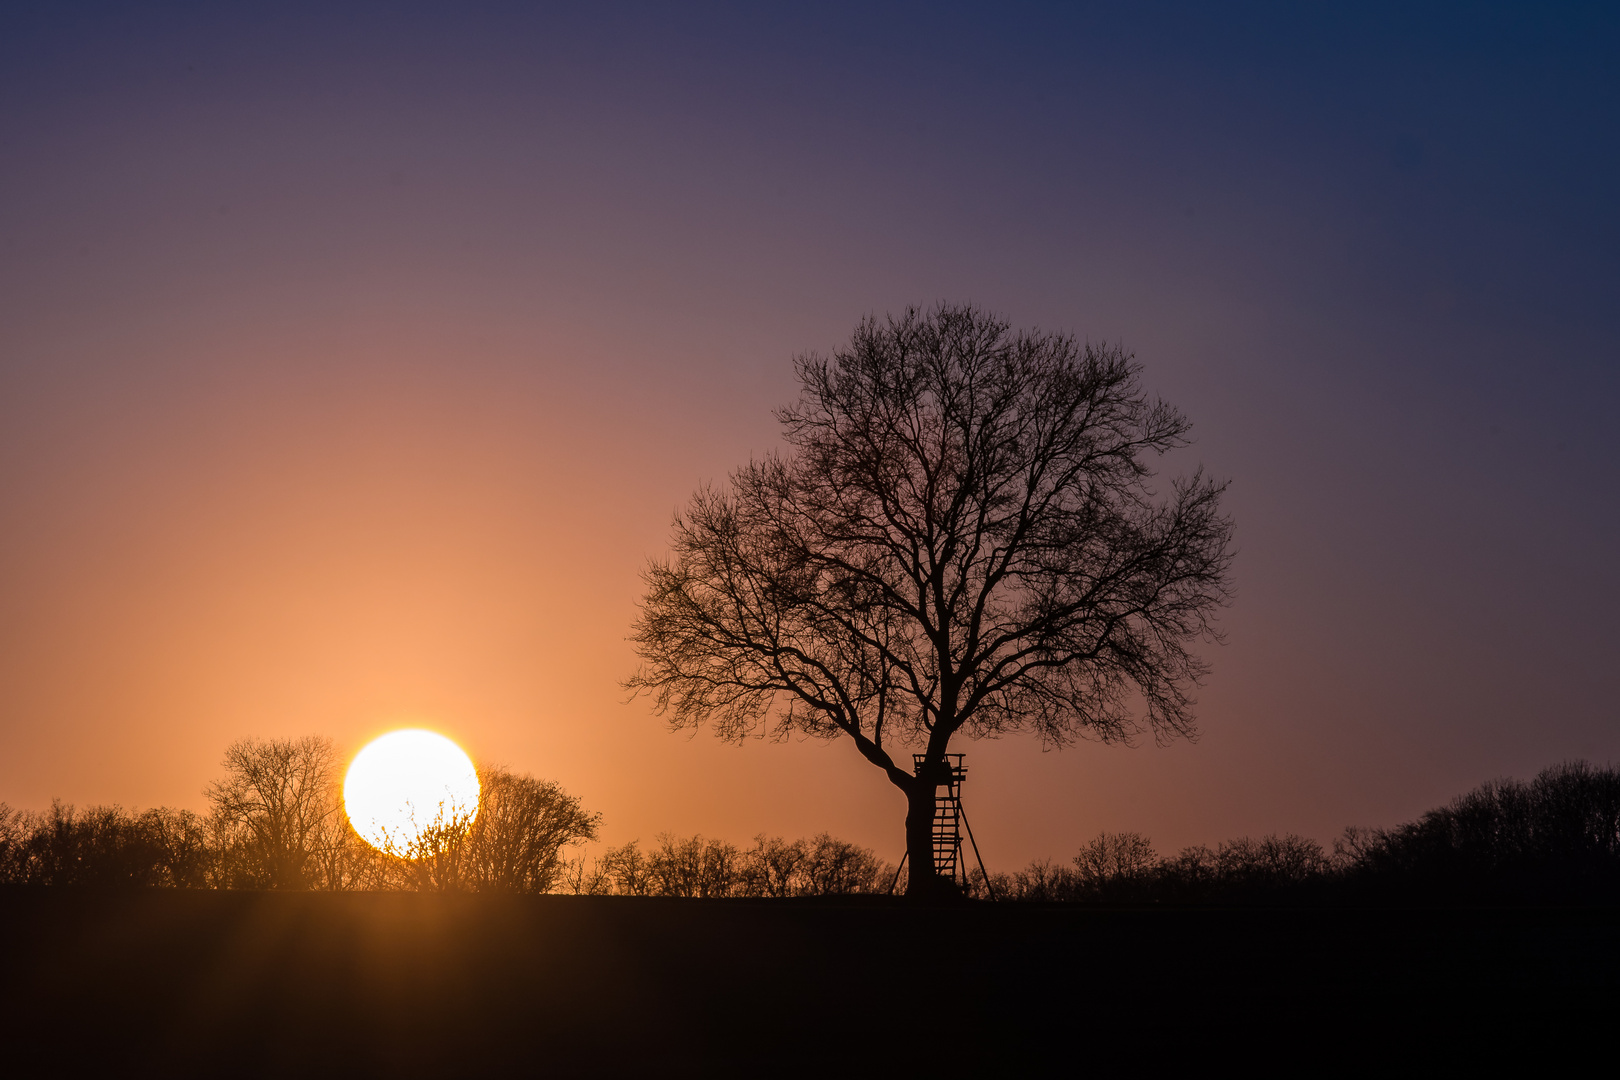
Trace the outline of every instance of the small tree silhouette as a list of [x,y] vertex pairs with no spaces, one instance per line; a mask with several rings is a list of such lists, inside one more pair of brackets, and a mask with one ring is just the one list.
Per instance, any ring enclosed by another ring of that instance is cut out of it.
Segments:
[[616,893],[622,895],[702,898],[816,896],[887,892],[896,869],[878,858],[871,850],[822,834],[810,840],[785,841],[781,838],[756,837],[754,847],[744,850],[723,841],[695,836],[684,839],[661,833],[654,848],[644,853],[636,840],[606,851],[588,869],[583,860],[569,868],[568,887],[576,893]]
[[336,828],[340,805],[335,779],[337,760],[331,740],[316,736],[297,739],[236,741],[227,748],[223,762],[226,775],[206,788],[223,860],[221,884],[236,887],[306,889],[318,883],[319,853],[340,841],[341,832]]
[[469,833],[477,811],[476,806],[462,806],[444,799],[421,806],[406,804],[404,825],[396,827],[378,825],[379,833],[372,842],[389,860],[397,876],[402,877],[406,886],[422,891],[457,891],[470,889],[472,882]]
[[601,814],[586,813],[579,799],[565,792],[558,784],[496,767],[480,769],[480,805],[469,836],[469,882],[478,891],[545,893],[559,883],[565,868],[563,848],[596,839]]

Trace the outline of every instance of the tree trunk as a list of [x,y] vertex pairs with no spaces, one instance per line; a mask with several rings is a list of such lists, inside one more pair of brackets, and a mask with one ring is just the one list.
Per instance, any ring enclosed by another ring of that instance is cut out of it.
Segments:
[[924,778],[919,778],[907,789],[908,807],[906,822],[906,850],[910,871],[905,895],[911,900],[931,900],[948,899],[958,894],[954,884],[935,872],[932,836],[935,802],[936,786]]

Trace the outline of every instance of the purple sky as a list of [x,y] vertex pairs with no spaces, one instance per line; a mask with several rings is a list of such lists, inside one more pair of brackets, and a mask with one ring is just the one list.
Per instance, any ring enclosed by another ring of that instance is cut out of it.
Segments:
[[1612,7],[1358,7],[1335,16],[1266,7],[1132,6],[1130,16],[1034,6],[825,8],[794,21],[743,9],[484,6],[266,7],[13,4],[0,15],[0,801],[200,805],[225,743],[244,735],[331,734],[347,752],[390,725],[428,722],[484,759],[559,780],[605,816],[608,841],[698,831],[731,839],[829,830],[899,858],[902,800],[847,744],[728,745],[675,734],[621,691],[640,569],[691,490],[776,444],[770,409],[794,396],[790,357],[844,341],[860,315],[950,299],[1134,349],[1152,388],[1192,416],[1198,443],[1171,470],[1202,464],[1231,480],[1239,592],[1200,702],[1201,740],[1164,749],[1083,745],[1055,754],[1022,739],[969,745],[968,813],[994,867],[1068,854],[1099,830],[1138,829],[1162,850],[1239,835],[1396,823],[1485,779],[1572,758],[1618,759],[1620,287],[1620,21]]

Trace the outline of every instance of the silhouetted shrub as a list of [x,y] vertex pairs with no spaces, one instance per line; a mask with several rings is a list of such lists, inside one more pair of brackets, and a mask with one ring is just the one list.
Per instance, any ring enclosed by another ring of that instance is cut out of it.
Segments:
[[780,837],[768,838],[762,834],[755,837],[755,846],[743,856],[743,889],[745,895],[769,897],[792,896],[802,879],[801,869],[808,854],[808,846],[803,839],[789,843]]
[[1082,884],[1096,886],[1121,881],[1138,880],[1151,875],[1158,865],[1158,858],[1149,840],[1140,834],[1128,832],[1112,834],[1104,832],[1083,848],[1073,860]]
[[0,801],[0,884],[17,884],[23,881],[26,845],[29,830],[25,814]]
[[377,880],[371,887],[444,892],[463,891],[525,893],[546,893],[562,882],[567,867],[561,849],[595,838],[600,815],[586,813],[579,800],[551,781],[543,781],[499,767],[479,768],[480,794],[476,813],[436,821],[409,840],[402,850],[372,853],[373,865],[366,868]]
[[1202,846],[1188,847],[1173,857],[1160,859],[1147,838],[1135,833],[1103,833],[1085,846],[1067,866],[1040,859],[1014,874],[993,874],[986,889],[982,874],[976,872],[969,878],[969,895],[1022,901],[1120,903],[1253,901],[1272,898],[1325,880],[1333,868],[1318,842],[1293,835],[1231,840],[1214,849]]
[[1077,871],[1071,867],[1055,864],[1050,859],[1038,859],[1022,870],[991,875],[987,886],[983,873],[976,868],[970,872],[966,891],[970,898],[981,899],[993,896],[997,899],[1039,902],[1068,902],[1086,898]]
[[805,859],[800,868],[800,895],[870,894],[885,891],[893,874],[893,870],[870,850],[832,837],[824,832],[810,841]]
[[606,851],[588,867],[582,860],[570,865],[566,877],[567,887],[575,893],[686,897],[744,897],[844,895],[888,892],[895,879],[894,867],[879,859],[871,850],[822,834],[808,841],[757,836],[754,848],[743,850],[726,842],[694,836],[685,840],[661,833],[653,850],[643,852],[636,840]]
[[1185,849],[1174,858],[1163,863],[1158,873],[1158,898],[1200,902],[1223,902],[1285,898],[1306,888],[1325,884],[1334,868],[1318,841],[1290,834],[1281,836],[1272,834],[1256,839],[1247,837],[1221,843],[1213,850],[1201,845]]
[[346,822],[342,820],[336,775],[337,757],[331,741],[315,735],[293,740],[240,740],[227,747],[223,763],[226,775],[204,791],[213,808],[210,820],[219,856],[215,885],[228,888],[301,889],[334,885],[323,877],[334,868],[331,854],[345,843]]
[[141,887],[205,887],[213,859],[202,820],[190,812],[156,808],[136,815],[115,806],[92,807],[82,811],[57,801],[46,814],[22,813],[0,805],[0,879],[12,884],[76,886],[98,888]]
[[601,872],[591,878],[599,887],[592,891],[631,896],[651,895],[656,893],[655,879],[649,865],[648,858],[639,849],[637,841],[633,840],[619,848],[610,848],[600,857]]
[[600,815],[586,812],[578,798],[567,793],[555,782],[543,781],[499,767],[481,768],[479,809],[464,848],[468,865],[465,877],[469,887],[477,891],[546,893],[560,883],[565,866],[562,849],[596,838]]
[[736,894],[740,883],[739,852],[735,846],[718,840],[704,840],[697,836],[681,841],[666,833],[658,837],[658,847],[648,858],[649,892],[655,895],[682,897],[722,897]]

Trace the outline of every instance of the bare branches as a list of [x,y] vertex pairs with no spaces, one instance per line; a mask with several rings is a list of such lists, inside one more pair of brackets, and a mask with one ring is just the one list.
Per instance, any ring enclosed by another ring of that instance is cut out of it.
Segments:
[[241,884],[281,889],[299,889],[311,887],[317,850],[336,838],[330,825],[339,811],[335,788],[337,760],[330,739],[310,736],[294,740],[240,740],[227,748],[223,764],[227,775],[205,789],[224,842],[241,850],[236,862],[248,876]]
[[780,837],[757,836],[752,849],[698,836],[683,839],[660,833],[654,848],[643,851],[636,840],[606,851],[588,869],[583,860],[570,865],[570,885],[576,894],[687,897],[776,897],[886,893],[895,875],[895,868],[879,859],[871,850],[823,834],[789,843]]
[[546,893],[560,882],[565,868],[562,849],[596,838],[601,815],[585,811],[579,799],[565,792],[557,783],[514,773],[502,768],[489,767],[480,771],[480,806],[467,843],[469,885],[479,891]]
[[1158,498],[1151,487],[1153,458],[1187,443],[1186,417],[1141,391],[1139,365],[1119,348],[1078,343],[1065,335],[1013,332],[1005,321],[971,308],[943,307],[860,323],[847,349],[798,359],[800,400],[778,412],[789,450],[738,469],[724,490],[704,488],[675,522],[672,555],[648,566],[646,594],[633,638],[645,663],[626,685],[649,694],[677,728],[710,722],[724,739],[766,734],[848,735],[902,787],[887,746],[922,743],[939,752],[958,729],[977,736],[1027,730],[1058,746],[1082,735],[1122,741],[1145,729],[1162,739],[1193,733],[1190,691],[1206,671],[1191,646],[1218,638],[1210,620],[1228,598],[1231,524],[1218,507],[1225,486],[1197,473]]

